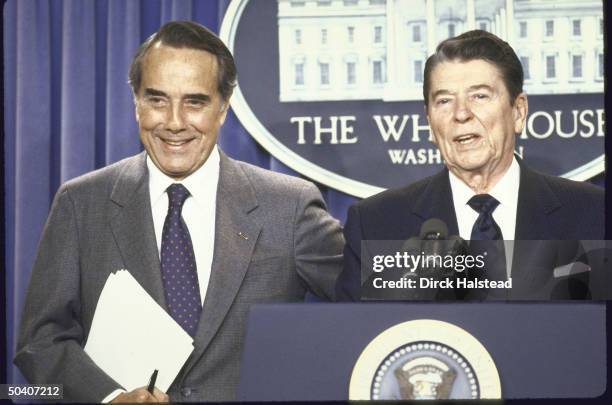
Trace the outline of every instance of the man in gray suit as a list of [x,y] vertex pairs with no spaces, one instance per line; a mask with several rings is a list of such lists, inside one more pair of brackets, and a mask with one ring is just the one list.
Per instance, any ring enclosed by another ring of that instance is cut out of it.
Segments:
[[[45,226],[28,289],[15,363],[31,383],[63,383],[64,399],[88,402],[222,401],[234,399],[239,373],[239,364],[248,311],[252,304],[303,300],[306,290],[328,299],[334,299],[334,283],[340,271],[343,240],[339,224],[327,214],[318,189],[309,182],[260,169],[228,158],[216,146],[217,133],[225,118],[236,75],[233,58],[220,39],[200,25],[190,22],[169,22],[143,44],[134,59],[129,76],[134,95],[141,140],[147,151],[65,183],[58,191]],[[194,339],[194,350],[166,395],[156,389],[152,395],[143,388],[128,392],[99,368],[83,350],[102,288],[111,272],[125,267],[145,289]],[[173,302],[198,302],[188,315],[196,321],[183,323],[184,310]],[[173,254],[177,242],[186,253],[179,263]],[[175,295],[175,287],[193,292],[189,297]],[[173,277],[190,280],[176,285]]]

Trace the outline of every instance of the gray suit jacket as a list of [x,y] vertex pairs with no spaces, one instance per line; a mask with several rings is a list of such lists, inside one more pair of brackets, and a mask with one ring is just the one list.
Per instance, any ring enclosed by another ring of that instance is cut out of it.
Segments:
[[[341,269],[341,254],[344,241],[339,224],[329,216],[317,188],[310,182],[265,170],[233,160],[222,154],[217,195],[215,247],[210,281],[194,343],[195,349],[168,392],[173,401],[217,401],[234,399],[239,375],[240,359],[248,312],[252,304],[303,300],[307,289],[319,296],[334,300],[334,284]],[[102,288],[110,273],[125,267],[160,305],[166,308],[150,205],[145,152],[70,181],[63,185],[57,193],[43,232],[26,297],[15,363],[31,383],[63,383],[65,399],[88,402],[98,402],[120,386],[95,365],[83,350]]]

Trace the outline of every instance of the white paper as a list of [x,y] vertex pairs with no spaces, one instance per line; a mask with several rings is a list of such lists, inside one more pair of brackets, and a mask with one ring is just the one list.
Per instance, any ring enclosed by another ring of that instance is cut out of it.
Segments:
[[109,276],[99,299],[85,348],[85,351],[102,370],[129,391],[147,385],[154,370],[159,370],[155,386],[160,390],[166,392],[193,350],[193,340],[151,296],[141,286],[127,270],[120,270]]

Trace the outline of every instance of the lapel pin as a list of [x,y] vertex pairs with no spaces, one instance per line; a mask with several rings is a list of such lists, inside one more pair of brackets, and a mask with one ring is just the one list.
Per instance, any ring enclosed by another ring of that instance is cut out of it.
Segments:
[[240,232],[237,234],[243,238],[243,239],[248,240],[248,236],[244,234],[241,232]]

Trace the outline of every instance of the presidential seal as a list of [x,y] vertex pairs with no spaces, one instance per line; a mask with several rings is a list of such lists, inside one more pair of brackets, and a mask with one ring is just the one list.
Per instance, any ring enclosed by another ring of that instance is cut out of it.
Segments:
[[450,323],[433,320],[415,320],[402,323],[387,329],[370,342],[361,354],[356,363],[350,381],[349,400],[382,400],[445,399],[501,399],[501,387],[498,373],[492,358],[482,344],[468,332]]

